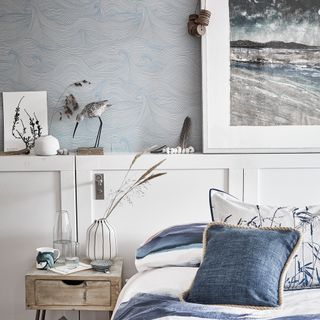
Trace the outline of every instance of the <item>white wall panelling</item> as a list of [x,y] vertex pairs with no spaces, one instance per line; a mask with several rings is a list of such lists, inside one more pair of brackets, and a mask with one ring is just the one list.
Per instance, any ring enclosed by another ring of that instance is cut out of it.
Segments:
[[301,206],[305,205],[320,204],[320,163],[317,168],[287,168],[263,169],[259,170],[259,175],[258,200],[260,203],[283,204],[292,204]]
[[[124,274],[126,278],[136,272],[133,263],[135,250],[145,239],[155,232],[169,225],[210,220],[210,214],[208,202],[208,190],[213,186],[233,193],[242,199],[242,184],[243,178],[242,169],[231,157],[219,156],[194,155],[190,156],[182,155],[145,155],[140,158],[135,168],[134,175],[138,175],[153,164],[163,158],[168,158],[159,169],[167,172],[167,175],[151,182],[142,198],[132,194],[133,205],[126,203],[114,211],[109,221],[114,225],[118,233],[120,255],[124,256],[125,260]],[[80,242],[84,244],[86,230],[93,220],[102,216],[110,198],[110,192],[118,187],[132,159],[132,155],[111,155],[107,156],[89,157],[81,156],[76,159],[77,173],[78,199],[79,231]],[[94,173],[105,173],[105,201],[95,200],[94,195]]]
[[[133,262],[135,250],[140,243],[153,233],[164,227],[175,224],[209,220],[210,216],[208,204],[208,189],[212,187],[220,188],[229,192],[239,198],[249,202],[254,202],[276,204],[307,204],[320,202],[320,154],[302,154],[214,155],[196,155],[144,155],[137,165],[135,174],[140,173],[157,161],[163,158],[168,158],[160,169],[166,171],[167,175],[151,182],[143,198],[132,196],[133,205],[126,203],[117,209],[110,218],[118,233],[120,254],[125,257],[125,277],[130,276],[135,270]],[[85,231],[93,220],[102,216],[110,196],[110,192],[117,188],[131,161],[133,155],[109,155],[105,156],[91,157],[82,156],[77,158],[78,204],[80,242],[85,243]],[[105,173],[105,201],[94,199],[94,173]]]
[[229,170],[229,185],[228,192],[233,195],[239,199],[243,199],[243,191],[244,193],[243,184],[244,174],[244,170],[240,168],[232,168],[230,169]]
[[293,154],[268,155],[251,155],[247,157],[248,161],[247,165],[244,170],[244,200],[248,202],[254,203],[276,205],[296,205],[300,206],[320,203],[320,154],[305,154],[301,155]]
[[[150,183],[143,197],[136,195],[131,196],[133,204],[125,203],[115,210],[110,220],[117,230],[119,243],[119,252],[125,259],[124,275],[126,279],[135,272],[134,263],[134,254],[137,247],[149,236],[160,229],[170,225],[210,220],[208,197],[208,190],[212,187],[223,189],[246,201],[257,203],[286,205],[287,204],[300,205],[320,203],[320,154],[264,154],[252,155],[248,154],[236,155],[199,154],[189,155],[147,155],[140,157],[132,175],[138,175],[160,159],[167,158],[160,168],[168,174]],[[65,207],[75,218],[75,206],[77,208],[79,240],[84,250],[86,230],[93,220],[102,216],[112,193],[119,185],[132,159],[132,154],[114,154],[102,156],[84,156],[36,157],[32,156],[0,157],[0,194],[2,221],[0,225],[0,249],[3,255],[1,271],[0,308],[5,318],[10,320],[31,319],[34,313],[24,310],[23,274],[31,267],[35,255],[34,248],[43,245],[51,245],[54,211]],[[94,173],[105,173],[105,200],[95,200],[94,191]],[[83,316],[87,319],[102,319],[105,315],[101,313],[87,313]],[[75,189],[77,193],[77,207],[75,204]],[[77,317],[76,311],[72,316]],[[75,174],[77,183],[75,187]]]
[[[15,320],[26,319],[34,319],[35,312],[25,310],[24,283],[24,274],[33,266],[36,253],[34,248],[42,246],[52,246],[52,235],[55,212],[63,208],[70,212],[75,230],[75,196],[74,157],[49,157],[15,156],[13,157],[0,157],[0,212],[1,216],[0,231],[1,270],[0,277],[1,288],[0,293],[0,301],[1,319]],[[58,319],[64,312],[48,312],[48,319]],[[70,319],[78,319],[78,312],[64,313]]]

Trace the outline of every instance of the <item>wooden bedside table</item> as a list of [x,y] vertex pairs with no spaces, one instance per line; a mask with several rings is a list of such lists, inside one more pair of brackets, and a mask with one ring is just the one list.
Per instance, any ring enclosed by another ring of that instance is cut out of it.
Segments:
[[35,320],[40,319],[41,312],[41,319],[45,320],[46,310],[75,310],[98,311],[107,311],[112,312],[114,308],[121,289],[123,259],[115,259],[109,273],[104,273],[91,270],[82,271],[67,275],[61,275],[50,271],[34,269],[25,276],[26,302],[26,308],[29,309],[37,310]]

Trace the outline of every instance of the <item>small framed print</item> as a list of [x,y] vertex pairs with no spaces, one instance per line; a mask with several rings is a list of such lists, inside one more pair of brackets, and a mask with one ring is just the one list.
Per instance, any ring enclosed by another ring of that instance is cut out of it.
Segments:
[[34,142],[39,136],[48,135],[47,102],[47,92],[43,91],[35,92],[30,91],[28,92],[3,92],[4,131],[4,151],[13,151],[23,149],[29,145],[30,150],[34,146]]

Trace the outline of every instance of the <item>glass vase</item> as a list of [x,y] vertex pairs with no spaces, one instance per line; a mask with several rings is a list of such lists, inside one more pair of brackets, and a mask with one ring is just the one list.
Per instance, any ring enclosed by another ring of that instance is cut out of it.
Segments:
[[65,263],[65,259],[68,255],[71,249],[72,243],[72,229],[70,221],[70,219],[68,211],[64,210],[56,212],[55,221],[53,232],[53,247],[60,250],[60,256],[57,262],[60,263]]

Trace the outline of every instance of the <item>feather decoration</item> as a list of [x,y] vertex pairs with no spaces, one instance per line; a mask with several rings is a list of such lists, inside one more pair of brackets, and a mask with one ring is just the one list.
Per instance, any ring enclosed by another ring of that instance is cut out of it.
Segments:
[[73,94],[69,94],[69,95],[65,97],[65,101],[63,106],[64,110],[64,114],[69,118],[73,115],[73,111],[75,111],[79,109],[79,105],[76,99]]
[[191,128],[191,118],[188,116],[187,116],[184,121],[182,129],[180,134],[179,145],[182,148],[186,148],[188,145],[190,136]]

